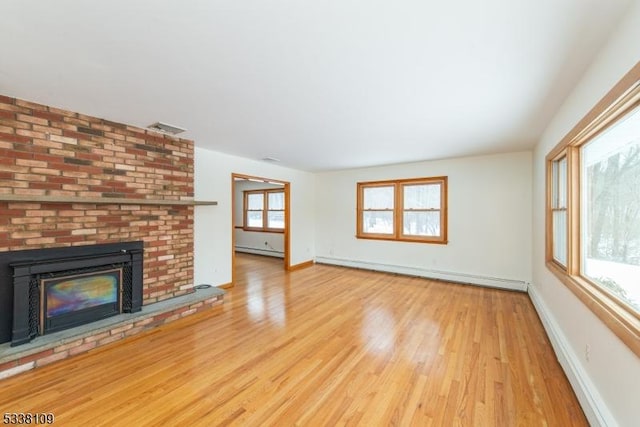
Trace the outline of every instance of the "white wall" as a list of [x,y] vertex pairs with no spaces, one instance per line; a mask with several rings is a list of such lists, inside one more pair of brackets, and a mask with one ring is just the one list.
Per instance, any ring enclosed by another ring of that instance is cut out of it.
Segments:
[[195,148],[195,200],[218,200],[218,206],[196,206],[194,217],[194,284],[204,283],[219,285],[231,282],[231,268],[233,212],[231,192],[232,188],[232,173],[262,177],[291,182],[290,203],[291,209],[290,232],[290,261],[293,266],[313,259],[315,254],[314,224],[315,220],[314,205],[315,183],[313,174],[258,161],[224,154],[200,148]]
[[[404,273],[524,290],[531,277],[531,152],[520,152],[507,154],[471,157],[324,173],[317,175],[316,225],[317,261]],[[448,175],[449,218],[448,233],[449,241],[448,245],[356,239],[356,182],[380,180],[436,176]]]
[[[544,157],[615,84],[640,58],[640,2],[636,1],[621,24],[545,131],[534,152],[533,223],[533,281],[530,292],[554,345],[559,358],[592,424],[603,425],[638,426],[640,422],[640,359],[632,352],[584,305],[559,281],[546,268],[544,258],[544,188],[545,182]],[[588,361],[585,353],[586,345],[590,347]]]
[[[235,249],[240,252],[245,252],[277,257],[284,258],[284,233],[250,231],[246,231],[239,228],[235,228]],[[234,223],[234,227],[239,227],[243,226],[244,218],[244,191],[269,189],[278,188],[283,188],[283,185],[255,182],[247,180],[236,180],[234,187],[235,192]]]

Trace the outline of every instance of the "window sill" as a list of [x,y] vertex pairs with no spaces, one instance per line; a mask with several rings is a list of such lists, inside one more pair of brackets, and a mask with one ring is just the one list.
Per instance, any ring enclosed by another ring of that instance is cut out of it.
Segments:
[[392,236],[384,235],[367,235],[359,234],[355,236],[357,239],[374,240],[395,241],[416,243],[439,244],[445,245],[448,244],[448,240],[432,239],[406,238],[406,237],[397,238]]
[[254,228],[240,227],[236,227],[248,232],[255,232],[272,233],[276,233],[283,234],[285,230],[267,229]]
[[546,261],[547,268],[577,296],[582,302],[624,342],[636,355],[640,357],[640,318],[635,313],[631,312],[622,305],[615,299],[599,288],[581,277],[569,275],[553,261]]

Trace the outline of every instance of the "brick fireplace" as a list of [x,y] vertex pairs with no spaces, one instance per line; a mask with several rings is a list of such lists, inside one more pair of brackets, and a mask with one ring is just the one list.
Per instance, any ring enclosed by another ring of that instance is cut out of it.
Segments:
[[[0,252],[50,248],[77,247],[139,241],[144,245],[143,269],[142,306],[193,292],[193,141],[187,140],[82,114],[0,95]],[[7,278],[0,277],[0,344],[10,339],[9,314],[13,304]]]

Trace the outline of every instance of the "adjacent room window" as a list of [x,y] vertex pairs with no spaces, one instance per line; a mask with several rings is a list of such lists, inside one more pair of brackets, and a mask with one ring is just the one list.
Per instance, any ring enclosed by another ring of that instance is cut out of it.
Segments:
[[262,229],[264,228],[264,215],[265,195],[263,191],[257,192],[245,192],[245,228]]
[[244,229],[248,231],[256,231],[283,232],[285,222],[284,218],[285,206],[285,200],[284,191],[279,188],[274,190],[253,190],[244,192]]
[[371,182],[362,182],[357,184],[357,238],[409,241],[432,243],[447,243],[447,178],[443,177],[427,178]]
[[626,78],[556,147],[547,155],[547,266],[629,346],[640,356],[640,67],[635,67],[635,82],[631,86]]
[[284,191],[267,191],[267,228],[273,230],[284,230],[285,222],[284,214],[285,208]]

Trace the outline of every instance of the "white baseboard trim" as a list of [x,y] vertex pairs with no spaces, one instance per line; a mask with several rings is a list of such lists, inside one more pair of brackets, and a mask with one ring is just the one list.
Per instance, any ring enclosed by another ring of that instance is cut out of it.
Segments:
[[284,254],[282,251],[278,251],[269,249],[265,249],[255,248],[240,246],[235,246],[235,251],[237,252],[253,254],[282,258],[284,258]]
[[526,292],[529,283],[525,281],[466,274],[404,266],[393,265],[330,257],[319,256],[315,258],[317,263],[334,265],[401,274],[411,276],[415,276],[461,283],[521,291]]
[[558,324],[533,285],[528,288],[528,293],[554,349],[556,356],[566,375],[572,387],[591,426],[598,427],[614,427],[618,425],[599,393],[587,374]]

